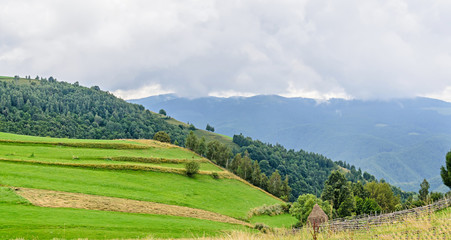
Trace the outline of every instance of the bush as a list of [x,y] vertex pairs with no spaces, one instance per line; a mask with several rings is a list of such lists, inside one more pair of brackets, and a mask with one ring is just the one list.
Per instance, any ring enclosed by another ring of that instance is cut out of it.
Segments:
[[171,142],[171,138],[170,137],[167,133],[163,131],[160,131],[156,133],[155,134],[153,138],[153,139],[161,142],[165,142],[169,143]]
[[215,179],[219,179],[219,174],[216,172],[214,172],[210,175]]
[[252,209],[248,212],[248,217],[250,218],[254,216],[265,215],[273,216],[282,214],[287,213],[288,213],[290,208],[288,204],[282,203],[283,204],[265,205]]
[[264,233],[268,233],[271,232],[272,229],[270,227],[263,223],[256,223],[254,227],[254,229],[256,229]]
[[199,172],[200,167],[200,163],[194,160],[187,162],[185,166],[186,170],[186,174],[190,177],[192,177]]

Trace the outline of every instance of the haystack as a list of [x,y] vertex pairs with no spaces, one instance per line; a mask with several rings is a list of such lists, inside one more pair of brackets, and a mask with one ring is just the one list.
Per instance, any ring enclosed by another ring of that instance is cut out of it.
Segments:
[[318,226],[322,224],[323,223],[328,221],[328,217],[325,213],[319,206],[318,204],[315,204],[309,216],[308,217],[308,222],[313,226]]

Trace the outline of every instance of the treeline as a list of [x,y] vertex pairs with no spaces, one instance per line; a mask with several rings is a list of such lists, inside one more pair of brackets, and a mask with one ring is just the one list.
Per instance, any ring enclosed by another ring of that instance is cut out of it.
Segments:
[[213,161],[217,164],[229,170],[248,182],[265,190],[276,196],[286,200],[290,199],[291,193],[291,188],[289,185],[289,177],[286,175],[284,180],[277,170],[272,173],[269,178],[264,172],[261,171],[258,161],[252,160],[247,152],[242,153],[233,153],[232,150],[225,145],[215,140],[207,143],[203,136],[200,140],[191,130],[185,141],[185,147]]
[[248,152],[251,159],[258,161],[260,168],[266,175],[271,175],[276,169],[285,179],[288,175],[289,185],[292,189],[292,193],[290,200],[294,201],[299,195],[310,193],[319,196],[323,190],[324,184],[331,172],[339,166],[350,169],[346,175],[347,179],[353,182],[361,181],[365,182],[375,180],[375,177],[369,173],[358,170],[354,166],[340,162],[334,162],[320,154],[312,153],[302,150],[296,151],[291,149],[289,150],[279,144],[274,145],[255,140],[249,137],[245,137],[242,134],[233,136],[233,142],[240,146],[239,153]]
[[[332,171],[339,168],[336,164],[329,159],[319,154],[309,153],[302,150],[299,151],[289,150],[278,144],[274,145],[255,140],[249,137],[244,137],[242,134],[233,136],[233,141],[240,147],[237,149],[230,149],[225,145],[217,141],[212,141],[207,143],[205,138],[198,139],[192,131],[185,140],[185,147],[211,160],[241,177],[254,185],[259,187],[285,200],[295,201],[299,195],[310,193],[318,196],[322,193],[325,181]],[[349,166],[351,169],[347,175],[349,180],[355,182],[364,179],[364,175],[369,180],[376,179],[372,175],[355,170],[355,166]]]
[[128,103],[107,92],[101,90],[96,86],[89,88],[80,86],[77,82],[73,84],[58,81],[51,77],[47,79],[31,80],[20,79],[0,81],[0,131],[27,135],[74,138],[85,139],[89,138],[96,139],[115,139],[130,138],[137,139],[142,138],[151,139],[156,132],[164,131],[170,134],[172,140],[183,144],[189,130],[169,124],[155,114],[145,109],[140,105]]

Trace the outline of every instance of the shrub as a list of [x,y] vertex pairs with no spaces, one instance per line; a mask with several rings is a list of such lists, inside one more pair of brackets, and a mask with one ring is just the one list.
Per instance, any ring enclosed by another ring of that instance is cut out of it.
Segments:
[[214,179],[219,179],[219,174],[216,172],[214,172],[211,174]]
[[250,218],[254,216],[265,215],[273,216],[282,214],[287,213],[288,213],[290,208],[287,204],[283,203],[282,204],[266,205],[252,209],[248,212],[248,217]]
[[254,229],[256,229],[264,233],[268,233],[271,232],[271,228],[267,225],[263,223],[257,223],[254,225]]
[[156,133],[155,134],[153,138],[153,139],[161,142],[165,142],[169,143],[171,142],[171,138],[170,137],[167,133],[163,131],[160,131]]
[[186,170],[186,174],[190,177],[192,177],[199,172],[200,167],[200,163],[194,160],[187,162],[185,166]]

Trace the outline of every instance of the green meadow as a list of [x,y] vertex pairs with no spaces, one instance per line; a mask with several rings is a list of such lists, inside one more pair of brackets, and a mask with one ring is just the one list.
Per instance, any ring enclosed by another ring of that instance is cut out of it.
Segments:
[[56,208],[47,208],[32,206],[25,200],[19,197],[11,190],[7,188],[0,188],[0,239],[15,239],[19,238],[28,239],[71,239],[86,238],[90,239],[147,238],[155,237],[162,238],[172,238],[210,236],[215,236],[227,231],[248,229],[243,226],[198,219],[160,215],[113,212],[78,209]]
[[[239,230],[254,231],[245,226],[191,218],[161,215],[114,212],[80,209],[36,207],[7,187],[19,187],[79,193],[168,204],[206,210],[254,223],[258,221],[275,227],[290,226],[293,219],[286,216],[277,216],[273,218],[257,217],[256,219],[246,220],[247,213],[251,209],[259,206],[280,203],[280,200],[237,179],[220,178],[216,179],[207,174],[198,174],[191,178],[181,174],[153,171],[93,168],[76,166],[87,164],[116,165],[153,166],[168,169],[177,169],[184,168],[186,160],[198,160],[201,164],[201,170],[212,171],[225,171],[190,151],[170,145],[149,141],[117,140],[84,140],[26,136],[4,133],[0,133],[0,186],[0,226],[0,239],[21,238],[27,239],[72,238],[104,239],[119,238],[141,238],[150,237],[173,238],[221,235],[228,231]],[[69,163],[74,166],[45,165],[49,163],[56,164]],[[142,162],[155,159],[156,162]]]

